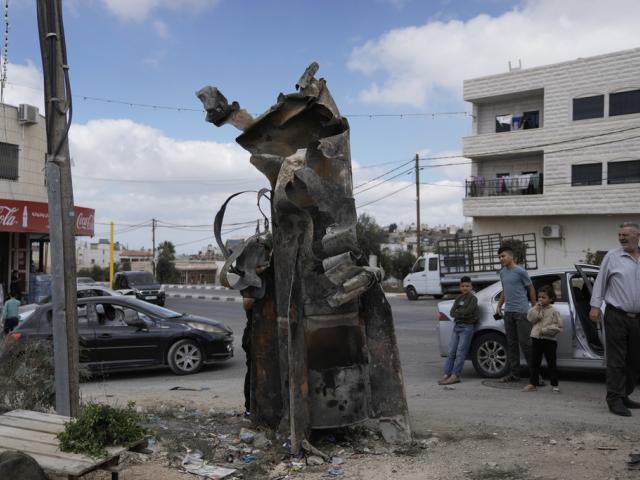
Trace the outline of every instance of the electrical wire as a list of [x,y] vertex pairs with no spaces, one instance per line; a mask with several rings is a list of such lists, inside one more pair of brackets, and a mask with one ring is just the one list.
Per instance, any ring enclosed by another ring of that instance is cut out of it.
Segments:
[[384,196],[369,202],[360,205],[356,205],[356,208],[362,208],[390,197],[402,191],[414,186],[413,182]]

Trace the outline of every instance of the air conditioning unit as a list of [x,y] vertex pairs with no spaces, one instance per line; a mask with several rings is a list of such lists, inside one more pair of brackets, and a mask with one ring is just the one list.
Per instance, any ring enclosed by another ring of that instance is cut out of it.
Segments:
[[23,125],[32,125],[38,123],[38,108],[34,106],[26,104],[20,104],[18,108],[18,122]]
[[542,228],[542,238],[547,239],[557,239],[561,238],[561,225],[544,225]]

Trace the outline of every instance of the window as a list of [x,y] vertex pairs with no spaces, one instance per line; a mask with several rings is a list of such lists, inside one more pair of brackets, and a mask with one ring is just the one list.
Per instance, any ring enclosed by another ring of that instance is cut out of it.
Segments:
[[429,262],[428,267],[429,271],[437,271],[438,267],[438,258],[432,257],[433,258],[429,258]]
[[4,143],[0,143],[0,179],[13,180],[18,180],[18,171],[19,147],[16,145]]
[[634,90],[616,93],[611,93],[609,98],[610,102],[609,113],[610,116],[623,115],[627,114],[640,113],[640,89]]
[[604,116],[604,95],[598,95],[589,97],[575,98],[573,100],[573,121],[594,118],[600,118]]
[[529,111],[523,113],[523,129],[528,129],[539,128],[539,111]]
[[497,115],[496,118],[496,133],[507,132],[511,130],[512,115]]
[[424,270],[425,268],[425,259],[424,258],[420,259],[414,264],[413,270],[412,268],[412,273],[425,271]]
[[640,183],[640,160],[634,160],[630,161],[608,162],[608,177],[607,184]]
[[572,186],[602,185],[602,163],[592,163],[588,164],[572,165]]

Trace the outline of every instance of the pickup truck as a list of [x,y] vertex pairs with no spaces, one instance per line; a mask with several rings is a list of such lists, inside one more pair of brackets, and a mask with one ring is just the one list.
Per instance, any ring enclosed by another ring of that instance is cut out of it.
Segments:
[[409,300],[416,300],[422,295],[430,295],[438,299],[449,293],[458,293],[458,288],[461,277],[466,276],[470,277],[476,291],[494,283],[499,280],[499,271],[501,267],[497,254],[499,247],[506,242],[512,242],[515,251],[517,263],[529,270],[537,269],[536,239],[534,233],[504,236],[499,233],[441,240],[436,245],[436,253],[428,253],[417,259],[410,272],[403,280],[403,288]]

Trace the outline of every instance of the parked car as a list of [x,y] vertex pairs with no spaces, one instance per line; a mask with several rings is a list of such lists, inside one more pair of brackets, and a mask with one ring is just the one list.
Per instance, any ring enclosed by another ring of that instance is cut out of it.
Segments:
[[[126,296],[106,297],[88,297],[78,299],[78,325],[81,349],[81,362],[91,372],[97,373],[167,366],[177,375],[197,373],[206,363],[233,358],[233,332],[229,327],[215,320],[174,311]],[[11,342],[24,341],[28,339],[52,339],[52,304],[40,305],[25,322],[7,336],[6,341]]]
[[139,299],[162,306],[165,304],[166,295],[163,287],[155,278],[152,273],[146,272],[122,271],[116,273],[113,284],[114,289],[125,295],[132,295]]
[[[79,285],[76,287],[77,293],[77,298],[81,298],[101,296],[118,296],[122,294],[107,287],[102,286],[95,284],[97,285]],[[50,295],[36,303],[25,304],[19,307],[20,319],[20,323],[21,323],[36,310],[39,305],[47,304],[51,302],[51,297]]]
[[92,285],[96,283],[94,279],[90,277],[77,277],[76,281],[77,285]]
[[[594,369],[599,370],[604,368],[604,348],[602,332],[589,318],[590,303],[592,286],[599,271],[598,266],[584,265],[571,267],[529,272],[533,284],[536,290],[545,285],[550,285],[555,291],[557,298],[554,306],[561,314],[564,329],[558,338],[557,363],[559,368]],[[506,375],[508,369],[506,340],[503,320],[494,320],[494,315],[502,288],[501,282],[497,282],[477,293],[478,303],[480,310],[480,320],[476,326],[468,359],[471,360],[476,371],[481,377],[496,378]],[[453,300],[438,303],[439,321],[437,325],[440,352],[443,357],[447,355],[448,345],[454,324],[449,314]]]

